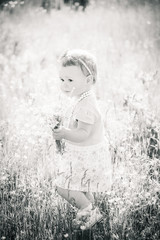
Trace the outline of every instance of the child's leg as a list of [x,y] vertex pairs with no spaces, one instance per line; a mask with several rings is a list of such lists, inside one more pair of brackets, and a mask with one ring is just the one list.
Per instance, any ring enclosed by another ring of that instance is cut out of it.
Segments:
[[87,198],[83,192],[79,191],[70,190],[61,188],[62,187],[57,187],[57,190],[58,194],[70,203],[72,204],[75,203],[76,207],[80,208],[78,209],[83,209],[87,207],[91,204],[91,201]]

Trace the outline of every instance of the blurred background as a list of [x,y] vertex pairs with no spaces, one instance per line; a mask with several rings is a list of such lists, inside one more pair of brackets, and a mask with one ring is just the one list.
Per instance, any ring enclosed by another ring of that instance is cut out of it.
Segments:
[[8,1],[0,0],[0,183],[1,187],[0,200],[1,213],[0,239],[28,240],[33,239],[43,240],[54,239],[63,239],[62,232],[66,239],[72,239],[72,210],[64,204],[61,213],[59,209],[59,200],[54,192],[56,163],[55,158],[55,144],[53,140],[51,130],[46,121],[46,117],[52,117],[54,113],[63,114],[69,102],[61,93],[59,89],[58,64],[58,56],[67,49],[77,48],[86,49],[97,57],[98,77],[96,89],[99,105],[103,114],[106,134],[108,138],[113,165],[113,182],[112,191],[105,196],[100,197],[97,201],[103,212],[107,224],[102,231],[97,228],[93,239],[103,239],[104,235],[111,240],[136,240],[160,240],[159,210],[160,198],[159,194],[160,184],[160,106],[160,0],[26,0]]
[[99,79],[97,83],[97,93],[98,97],[106,101],[110,100],[117,105],[124,103],[128,97],[137,95],[138,101],[142,100],[148,104],[152,104],[152,109],[159,110],[157,104],[159,101],[159,96],[158,91],[160,86],[159,79],[159,72],[160,60],[159,56],[160,44],[160,1],[156,0],[74,0],[45,0],[1,1],[0,24],[0,99],[1,105],[0,118],[6,118],[11,110],[22,100],[28,102],[28,98],[34,100],[39,101],[49,96],[55,96],[57,83],[57,58],[64,50],[72,48],[80,48],[88,50],[95,55],[97,59]]

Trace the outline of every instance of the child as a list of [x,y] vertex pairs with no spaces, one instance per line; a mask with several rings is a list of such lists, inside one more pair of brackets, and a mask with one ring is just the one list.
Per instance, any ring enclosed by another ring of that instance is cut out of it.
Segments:
[[68,97],[72,96],[75,101],[71,109],[66,110],[66,117],[64,122],[64,126],[53,130],[53,137],[57,140],[64,140],[65,144],[65,150],[61,158],[61,160],[58,164],[59,168],[56,185],[58,194],[67,201],[72,204],[74,203],[79,210],[76,217],[77,221],[86,216],[88,216],[88,220],[84,227],[88,228],[92,226],[103,217],[97,208],[92,209],[92,205],[94,201],[93,193],[102,192],[109,189],[111,185],[111,160],[106,139],[105,136],[103,122],[101,114],[99,110],[95,95],[92,88],[96,81],[97,77],[97,73],[96,64],[93,56],[87,52],[80,50],[69,50],[60,59],[60,70],[59,72],[61,84],[61,89]]

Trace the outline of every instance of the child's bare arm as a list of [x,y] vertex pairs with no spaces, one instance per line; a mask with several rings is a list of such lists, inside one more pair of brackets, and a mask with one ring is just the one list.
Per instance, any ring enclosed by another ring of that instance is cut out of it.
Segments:
[[92,124],[88,124],[83,122],[78,121],[78,127],[75,129],[68,129],[63,127],[59,129],[55,129],[53,132],[53,136],[56,140],[60,140],[63,139],[63,138],[72,142],[76,142],[77,143],[82,142],[90,135],[92,128]]

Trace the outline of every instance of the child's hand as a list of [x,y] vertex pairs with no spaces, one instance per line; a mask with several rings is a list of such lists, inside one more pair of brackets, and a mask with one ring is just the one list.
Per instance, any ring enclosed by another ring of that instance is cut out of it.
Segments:
[[48,119],[47,117],[47,122],[52,130],[56,127],[59,123],[56,118],[52,117],[52,119],[50,116]]
[[59,127],[61,128],[54,128],[52,131],[53,138],[56,140],[62,140],[64,138],[65,132],[65,128],[63,127]]

